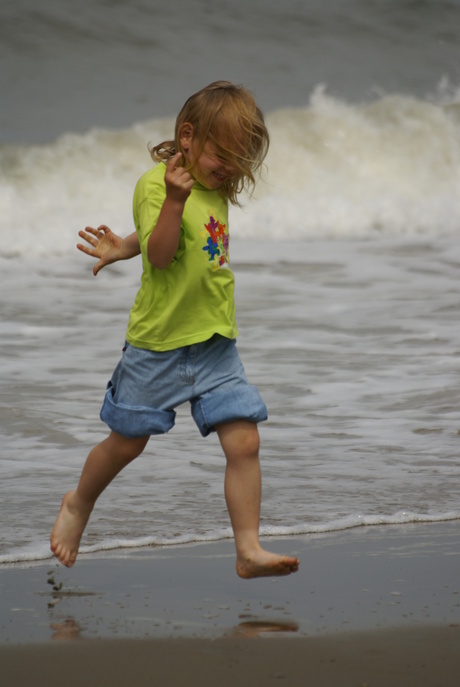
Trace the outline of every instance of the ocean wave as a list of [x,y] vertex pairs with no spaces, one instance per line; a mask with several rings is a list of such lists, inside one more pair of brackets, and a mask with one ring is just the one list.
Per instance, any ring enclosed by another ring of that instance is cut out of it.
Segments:
[[[371,237],[385,235],[437,235],[457,231],[460,224],[460,90],[443,81],[435,95],[422,99],[400,94],[378,94],[371,102],[352,104],[329,95],[325,86],[318,85],[305,108],[282,109],[268,114],[267,121],[271,136],[271,146],[266,171],[253,199],[245,198],[243,209],[233,208],[230,218],[233,236],[270,240],[347,237]],[[122,235],[132,231],[131,202],[134,185],[139,177],[151,164],[146,144],[166,138],[173,130],[173,118],[165,118],[138,123],[125,131],[94,129],[84,134],[65,134],[51,144],[30,147],[11,145],[0,147],[1,255],[8,257],[67,254],[74,250],[77,231],[87,225],[107,224]]]
[[[291,526],[268,526],[262,527],[260,532],[261,538],[276,538],[315,535],[339,532],[361,527],[384,526],[423,523],[434,523],[447,521],[460,520],[460,511],[451,511],[443,513],[423,514],[403,510],[391,515],[370,515],[356,514],[322,523],[302,523]],[[226,528],[201,534],[193,533],[186,534],[172,538],[164,537],[145,537],[129,539],[117,539],[105,540],[97,544],[81,547],[79,555],[89,555],[104,552],[155,547],[174,547],[186,545],[216,542],[232,539],[233,535],[230,528]],[[37,549],[18,551],[0,555],[0,565],[10,565],[45,561],[54,558],[47,547],[42,546]]]

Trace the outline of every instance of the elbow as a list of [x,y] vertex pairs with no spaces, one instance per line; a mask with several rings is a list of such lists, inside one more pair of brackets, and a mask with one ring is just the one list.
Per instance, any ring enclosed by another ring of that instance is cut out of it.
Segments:
[[170,264],[171,260],[162,257],[158,255],[153,255],[148,257],[150,265],[159,270],[164,270]]

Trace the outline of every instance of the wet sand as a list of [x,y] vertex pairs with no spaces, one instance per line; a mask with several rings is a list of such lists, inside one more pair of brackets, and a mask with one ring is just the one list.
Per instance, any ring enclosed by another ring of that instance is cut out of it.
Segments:
[[161,684],[179,687],[201,685],[247,685],[264,687],[271,684],[357,687],[386,685],[456,687],[460,670],[460,522],[360,528],[338,533],[264,540],[267,549],[299,555],[301,571],[289,577],[244,581],[235,575],[232,541],[177,547],[126,550],[81,556],[72,570],[64,569],[53,561],[0,567],[0,660],[3,686],[18,685],[141,685]]

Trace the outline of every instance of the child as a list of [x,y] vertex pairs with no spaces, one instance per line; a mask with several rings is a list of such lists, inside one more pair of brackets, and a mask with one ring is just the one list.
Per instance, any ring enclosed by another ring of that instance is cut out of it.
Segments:
[[110,435],[89,453],[76,490],[65,494],[51,537],[51,550],[64,565],[71,567],[75,562],[81,538],[97,498],[122,469],[142,453],[151,435],[168,432],[175,423],[175,407],[189,400],[195,421],[203,437],[216,430],[226,458],[225,495],[235,540],[237,574],[243,578],[289,574],[298,570],[298,558],[267,553],[259,544],[259,518],[261,495],[258,422],[267,419],[266,408],[255,386],[249,386],[235,346],[237,331],[233,301],[234,279],[228,263],[228,200],[237,205],[237,195],[245,186],[251,189],[268,148],[269,139],[262,115],[249,91],[228,82],[215,82],[189,98],[176,119],[175,141],[167,141],[151,149],[152,158],[160,163],[141,177],[134,192],[133,210],[136,232],[123,240],[104,226],[79,234],[94,247],[78,246],[82,251],[99,258],[94,275],[106,264],[142,253],[143,271],[141,285],[130,314],[123,354],[108,385],[101,416],[111,430]]

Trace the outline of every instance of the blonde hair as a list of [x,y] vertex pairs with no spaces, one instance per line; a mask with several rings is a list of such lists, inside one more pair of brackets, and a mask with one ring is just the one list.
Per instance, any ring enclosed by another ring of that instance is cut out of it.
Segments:
[[236,170],[235,174],[221,186],[221,190],[232,204],[238,205],[237,195],[244,189],[251,193],[254,187],[269,146],[269,137],[262,112],[258,107],[252,94],[241,86],[225,81],[218,81],[212,83],[190,97],[183,106],[176,120],[174,140],[165,141],[155,146],[148,146],[153,160],[166,162],[177,152],[182,152],[182,164],[191,169],[180,143],[181,127],[186,123],[192,124],[194,141],[197,141],[197,156],[201,153],[206,142],[210,141],[217,156]]

